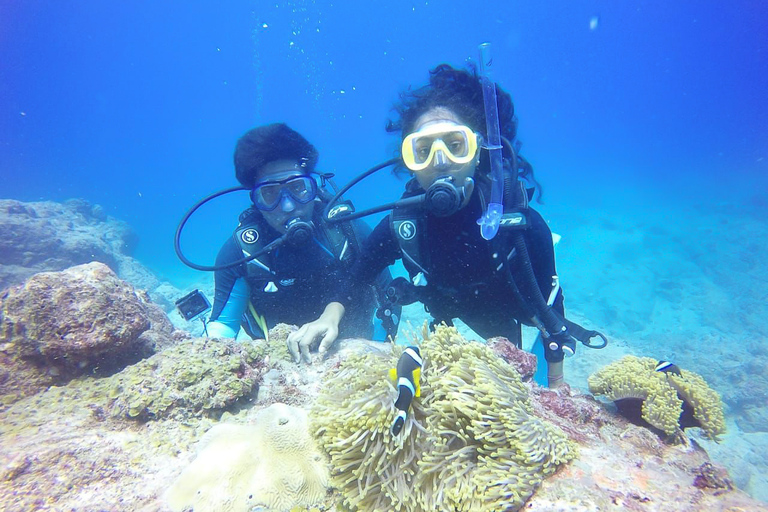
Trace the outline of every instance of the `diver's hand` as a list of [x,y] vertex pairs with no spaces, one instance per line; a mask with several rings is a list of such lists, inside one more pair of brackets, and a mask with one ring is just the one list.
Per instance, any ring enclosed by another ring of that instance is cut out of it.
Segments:
[[331,302],[326,307],[323,313],[318,319],[303,325],[296,331],[290,334],[287,339],[287,343],[288,349],[294,362],[298,363],[302,361],[311,365],[310,347],[318,338],[322,338],[319,345],[318,352],[322,355],[329,349],[338,336],[339,328],[339,324],[344,314],[345,310],[344,306],[340,303],[336,302]]

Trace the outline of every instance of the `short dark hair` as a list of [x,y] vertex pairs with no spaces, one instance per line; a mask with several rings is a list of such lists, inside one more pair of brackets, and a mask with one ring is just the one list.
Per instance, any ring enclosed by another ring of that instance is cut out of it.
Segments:
[[307,174],[314,171],[319,155],[315,147],[300,134],[283,123],[274,123],[252,129],[243,135],[237,142],[234,155],[234,163],[237,180],[245,187],[253,187],[257,181],[259,171],[268,163],[283,159],[296,160]]

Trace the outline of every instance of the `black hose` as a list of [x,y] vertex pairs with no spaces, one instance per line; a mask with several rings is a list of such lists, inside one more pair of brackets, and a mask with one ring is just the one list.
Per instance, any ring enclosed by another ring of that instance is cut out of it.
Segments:
[[285,237],[278,238],[256,253],[249,256],[227,264],[209,266],[196,264],[185,257],[181,250],[180,243],[181,234],[184,227],[190,216],[205,203],[222,195],[237,191],[246,190],[250,190],[246,187],[238,186],[222,190],[214,193],[206,197],[199,201],[186,213],[178,224],[174,239],[174,245],[175,251],[179,259],[186,265],[194,269],[202,271],[212,271],[223,270],[241,265],[257,258],[281,245],[286,241]]
[[323,216],[325,221],[332,224],[355,219],[393,208],[397,204],[402,204],[396,202],[390,203],[358,212],[340,215],[337,217],[329,217],[330,211],[343,195],[353,186],[374,173],[384,168],[394,165],[400,161],[400,157],[396,157],[384,162],[369,169],[355,178],[339,190],[328,203],[324,209]]
[[514,245],[522,268],[523,276],[522,282],[526,285],[528,298],[532,301],[533,308],[539,316],[539,319],[549,334],[553,335],[561,333],[564,329],[564,325],[546,302],[536,279],[532,266],[523,233],[517,231],[513,236]]

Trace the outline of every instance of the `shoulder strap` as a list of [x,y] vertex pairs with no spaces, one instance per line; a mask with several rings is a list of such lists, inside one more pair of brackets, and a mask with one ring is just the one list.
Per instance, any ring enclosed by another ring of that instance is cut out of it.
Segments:
[[330,249],[337,260],[347,265],[351,264],[360,252],[360,248],[358,239],[350,222],[343,222],[331,224],[319,219],[319,228],[330,245]]
[[[397,241],[400,247],[404,262],[412,265],[426,277],[429,272],[425,269],[430,267],[429,251],[421,251],[425,244],[426,232],[426,220],[415,205],[408,206],[396,206],[390,216],[390,226]],[[412,190],[414,179],[406,185],[406,194]]]
[[[249,256],[261,250],[268,242],[264,240],[262,220],[261,214],[254,208],[252,207],[241,213],[238,226],[233,233],[234,240],[238,245],[245,257]],[[246,265],[248,277],[264,280],[270,280],[274,274],[270,267],[262,260],[266,259],[263,255],[261,259],[257,258],[248,262]]]

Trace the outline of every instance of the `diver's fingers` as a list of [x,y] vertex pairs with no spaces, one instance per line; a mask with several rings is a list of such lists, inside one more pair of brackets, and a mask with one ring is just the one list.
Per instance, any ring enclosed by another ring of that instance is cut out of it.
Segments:
[[299,342],[302,338],[307,329],[305,325],[298,330],[290,334],[287,339],[287,344],[289,352],[292,358],[295,363],[300,363],[299,352]]
[[321,341],[318,350],[319,354],[324,356],[324,355],[334,342],[338,335],[338,330],[332,329],[328,329]]

